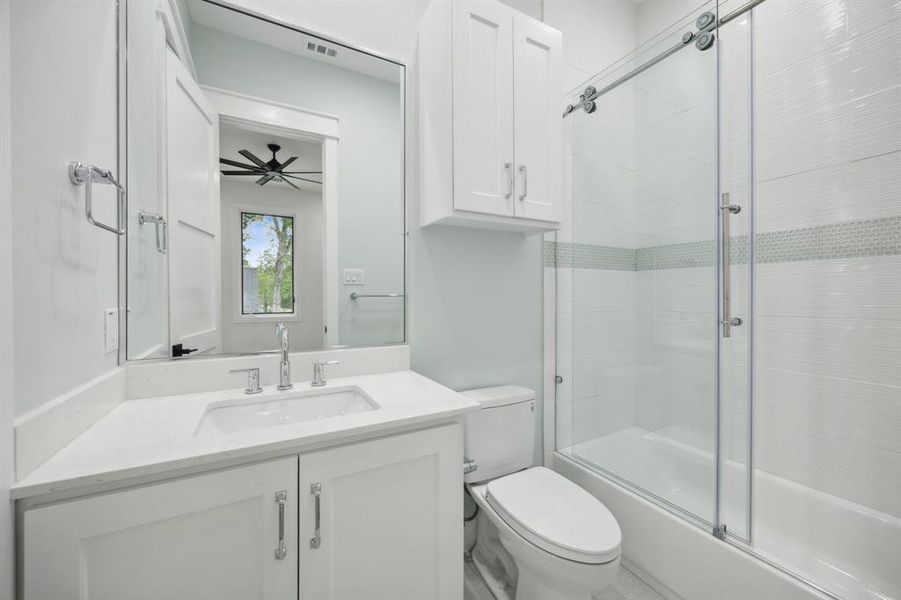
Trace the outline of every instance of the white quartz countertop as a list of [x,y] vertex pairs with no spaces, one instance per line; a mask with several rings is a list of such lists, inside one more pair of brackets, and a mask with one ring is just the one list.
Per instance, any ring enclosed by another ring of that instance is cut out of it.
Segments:
[[[256,395],[244,396],[242,389],[126,400],[13,487],[10,494],[16,499],[133,479],[137,481],[165,477],[166,473],[231,464],[235,462],[346,442],[401,428],[452,418],[477,409],[478,405],[460,394],[409,370],[368,375],[330,379],[326,387],[312,388],[309,382],[295,383],[291,392],[279,392],[271,387]],[[256,403],[292,393],[314,390],[324,391],[343,386],[356,386],[380,406],[375,410],[233,433],[194,436],[210,403],[245,398]]]

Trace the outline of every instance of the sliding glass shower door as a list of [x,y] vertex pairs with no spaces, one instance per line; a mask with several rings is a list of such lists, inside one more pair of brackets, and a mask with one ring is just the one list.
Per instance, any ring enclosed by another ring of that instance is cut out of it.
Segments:
[[[716,13],[716,3],[710,3],[589,84],[601,92],[587,111],[579,109],[566,119],[570,132],[569,164],[572,184],[572,230],[558,235],[558,371],[564,378],[557,395],[558,419],[570,422],[558,430],[561,451],[689,517],[711,525],[717,520],[717,406],[720,284],[718,264],[719,235],[717,46],[700,39],[697,19],[704,12]],[[682,45],[686,46],[621,83],[623,76],[653,58]]]
[[[901,600],[901,276],[901,3],[897,0],[829,0],[723,0],[708,4],[576,91],[566,120],[572,224],[557,234],[554,258],[557,278],[556,447],[559,453],[615,481],[831,597],[858,600]],[[700,14],[718,11],[714,45],[697,44]],[[639,9],[649,16],[662,9],[648,4]]]

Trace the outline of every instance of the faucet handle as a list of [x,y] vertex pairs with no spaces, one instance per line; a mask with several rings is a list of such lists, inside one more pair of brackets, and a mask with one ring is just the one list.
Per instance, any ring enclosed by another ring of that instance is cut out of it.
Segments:
[[247,372],[248,376],[246,389],[244,391],[245,394],[256,394],[263,391],[260,385],[260,369],[255,367],[254,368],[236,369],[229,370],[229,373]]
[[326,380],[324,374],[325,369],[323,368],[327,365],[339,364],[340,361],[333,360],[331,361],[318,361],[313,363],[313,378],[311,385],[315,387],[320,387],[326,385]]

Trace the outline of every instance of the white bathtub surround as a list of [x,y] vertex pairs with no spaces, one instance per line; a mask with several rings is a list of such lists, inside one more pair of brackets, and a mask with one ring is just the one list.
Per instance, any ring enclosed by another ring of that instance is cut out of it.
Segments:
[[[129,400],[124,402],[57,454],[15,485],[12,494],[19,498],[54,492],[70,492],[101,484],[161,476],[287,454],[320,446],[375,436],[383,432],[452,418],[475,409],[477,405],[455,392],[411,371],[396,371],[388,373],[347,377],[330,377],[326,388],[313,388],[307,383],[296,383],[291,392],[279,392],[270,387],[262,393],[250,396],[243,394],[243,385],[229,390]],[[252,402],[275,400],[295,392],[323,390],[356,386],[378,405],[378,409],[330,418],[231,433],[196,435],[200,422],[211,403],[223,401]]]
[[796,580],[741,551],[714,538],[710,533],[695,526],[558,453],[555,457],[554,468],[595,495],[615,514],[623,530],[624,548],[623,564],[631,571],[637,574],[666,598],[673,600],[691,599],[696,600],[759,600],[763,599],[824,600],[828,597],[803,586]]
[[19,417],[14,421],[16,470],[17,478],[20,480],[92,426],[125,398],[125,368],[116,368]]
[[[788,560],[799,575],[837,592],[849,600],[883,600],[901,588],[901,573],[897,571],[898,550],[901,546],[901,518],[835,496],[758,469],[755,476],[754,550],[776,562]],[[561,454],[584,466],[601,465],[635,485],[691,512],[705,521],[712,521],[714,460],[712,453],[700,449],[691,433],[673,428],[655,432],[634,427],[580,443],[573,447],[561,450]],[[724,472],[724,488],[733,489],[744,484],[747,476],[745,464],[726,460]],[[745,508],[739,495],[724,495],[723,522],[742,523]],[[645,564],[644,568],[657,574],[656,565]]]

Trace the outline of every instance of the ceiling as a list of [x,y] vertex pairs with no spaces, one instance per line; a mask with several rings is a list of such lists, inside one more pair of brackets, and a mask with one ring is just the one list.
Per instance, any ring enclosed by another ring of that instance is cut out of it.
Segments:
[[[227,8],[206,2],[196,0],[188,3],[190,17],[192,24],[202,26],[294,54],[303,58],[320,62],[394,83],[399,83],[403,71],[398,65],[363,52],[304,33],[249,16]],[[338,2],[342,7],[346,7],[348,3]],[[346,21],[347,13],[342,11]]]

